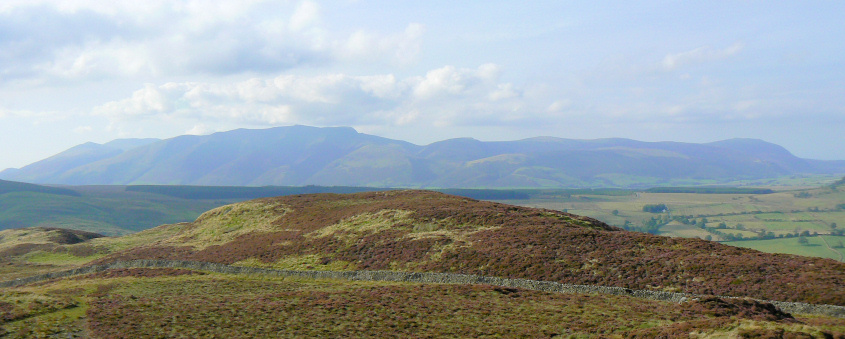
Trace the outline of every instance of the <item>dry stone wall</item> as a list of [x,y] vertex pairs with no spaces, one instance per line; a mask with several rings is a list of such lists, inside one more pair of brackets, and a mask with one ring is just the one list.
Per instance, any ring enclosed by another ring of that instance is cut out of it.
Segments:
[[[634,290],[618,287],[564,284],[555,282],[504,278],[474,275],[443,273],[380,271],[309,271],[279,270],[249,267],[233,266],[215,263],[190,261],[162,260],[132,260],[99,265],[93,265],[75,269],[38,275],[4,282],[0,282],[0,288],[8,288],[48,280],[100,272],[111,269],[132,268],[179,268],[229,274],[264,275],[318,279],[336,279],[370,281],[386,281],[443,284],[479,284],[560,293],[599,294],[628,296],[645,299],[674,302],[678,303],[706,296],[693,294],[643,290]],[[817,314],[845,318],[845,307],[833,305],[820,305],[794,302],[764,301],[775,305],[785,312],[804,314]],[[731,298],[733,297],[718,296],[722,298]]]

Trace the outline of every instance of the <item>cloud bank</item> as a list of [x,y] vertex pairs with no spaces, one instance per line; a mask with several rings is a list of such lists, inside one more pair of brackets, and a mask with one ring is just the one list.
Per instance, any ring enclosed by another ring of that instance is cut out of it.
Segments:
[[206,74],[217,75],[279,72],[293,68],[325,64],[350,59],[383,60],[387,62],[406,62],[416,56],[424,27],[417,23],[409,23],[403,31],[384,34],[361,29],[351,32],[328,30],[320,19],[320,6],[312,1],[176,1],[108,2],[84,1],[57,1],[7,2],[0,9],[0,81],[46,82],[95,80],[120,77],[152,77]]
[[[385,124],[398,126],[414,123],[443,126],[474,124],[496,124],[506,120],[513,122],[520,112],[532,109],[532,105],[514,85],[500,80],[500,67],[493,64],[486,64],[474,69],[447,66],[429,71],[424,75],[399,79],[393,74],[354,76],[340,73],[311,76],[281,75],[271,78],[254,78],[237,82],[171,82],[159,85],[147,84],[127,98],[106,103],[94,108],[93,113],[121,123],[147,119],[151,120],[173,118],[232,123],[245,123],[270,126],[284,124],[353,125]],[[553,103],[542,103],[547,106]]]

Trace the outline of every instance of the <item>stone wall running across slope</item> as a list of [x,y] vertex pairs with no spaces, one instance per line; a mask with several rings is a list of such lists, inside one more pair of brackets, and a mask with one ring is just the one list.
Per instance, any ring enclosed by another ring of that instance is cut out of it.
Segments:
[[[0,282],[0,288],[8,288],[48,280],[78,275],[100,272],[112,269],[135,268],[179,268],[229,274],[265,275],[318,279],[338,279],[368,281],[384,281],[443,284],[479,284],[560,293],[602,294],[628,296],[645,299],[675,302],[683,302],[697,298],[708,297],[703,295],[644,290],[635,290],[617,287],[563,284],[555,282],[505,278],[460,274],[419,272],[373,271],[308,271],[278,270],[249,267],[233,266],[215,263],[191,261],[165,260],[135,260],[131,261],[122,261],[39,275],[4,282]],[[789,313],[816,314],[845,318],[845,307],[832,305],[819,305],[796,302],[765,301]],[[733,298],[720,296],[720,298]]]

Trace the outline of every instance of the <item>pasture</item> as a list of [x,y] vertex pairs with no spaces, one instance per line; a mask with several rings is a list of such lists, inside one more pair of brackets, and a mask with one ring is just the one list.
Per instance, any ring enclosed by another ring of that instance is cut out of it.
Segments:
[[[838,243],[841,237],[834,236],[845,229],[845,188],[821,187],[797,190],[793,187],[775,187],[773,193],[762,194],[655,193],[631,191],[615,191],[611,194],[600,191],[566,195],[534,194],[528,199],[499,201],[511,204],[559,210],[595,218],[609,224],[628,229],[675,237],[692,237],[724,242],[730,245],[751,248],[770,253],[785,253],[828,258],[841,261],[842,249],[834,250],[823,245],[822,238]],[[666,213],[650,213],[644,211],[644,206],[663,204],[667,207]],[[809,244],[803,245],[796,242],[801,234],[810,240]]]

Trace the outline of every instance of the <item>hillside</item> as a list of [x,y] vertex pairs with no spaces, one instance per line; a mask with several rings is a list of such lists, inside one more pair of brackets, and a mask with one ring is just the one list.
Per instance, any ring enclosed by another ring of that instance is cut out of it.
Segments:
[[14,170],[7,170],[0,172],[0,178],[9,178],[9,180],[39,183],[62,183],[61,174],[87,164],[119,155],[128,150],[153,143],[160,139],[118,139],[104,144],[99,144],[91,142],[79,145],[48,158],[29,165],[22,169]]
[[126,191],[124,187],[52,187],[5,181],[0,181],[0,230],[16,228],[33,227],[64,228],[94,232],[113,236],[126,234],[168,223],[192,220],[208,209],[237,201],[237,199],[191,200],[151,193]]
[[399,270],[461,273],[573,283],[722,295],[747,296],[764,299],[845,305],[845,264],[823,259],[763,253],[696,239],[669,238],[623,231],[591,219],[550,210],[534,209],[474,200],[426,191],[392,191],[343,195],[323,194],[261,199],[217,208],[204,214],[194,222],[163,226],[105,242],[90,242],[91,246],[104,246],[114,249],[96,262],[138,259],[163,259],[190,260],[252,266],[294,269],[366,270]]
[[780,146],[758,140],[735,139],[705,144],[670,142],[643,142],[625,139],[578,140],[544,137],[512,141],[485,142],[467,138],[451,139],[424,146],[360,133],[350,128],[319,128],[303,126],[292,126],[258,130],[241,129],[204,136],[182,136],[165,140],[146,139],[117,141],[103,145],[88,143],[22,168],[0,172],[0,178],[27,182],[78,185],[116,185],[139,184],[251,186],[277,185],[298,186],[307,185],[393,187],[632,187],[703,184],[778,177],[800,173],[845,173],[845,162],[808,160],[796,157]]
[[[50,229],[9,230],[0,233],[0,281],[97,263],[111,263],[137,259],[191,260],[240,266],[315,271],[377,270],[458,273],[661,291],[675,291],[845,305],[845,264],[823,259],[767,254],[694,239],[676,239],[623,231],[592,219],[561,212],[480,201],[433,192],[413,190],[346,194],[316,194],[260,199],[220,207],[204,213],[195,222],[166,225],[114,239]],[[169,264],[164,268],[121,268],[4,289],[0,297],[0,335],[37,336],[85,334],[92,337],[155,336],[329,336],[352,333],[377,336],[387,330],[402,336],[595,336],[686,337],[690,335],[729,337],[803,335],[834,337],[845,333],[845,321],[827,316],[789,315],[766,303],[744,299],[702,298],[679,303],[600,294],[559,294],[516,288],[464,284],[346,280],[223,274],[201,269],[177,269]]]
[[198,270],[166,268],[128,268],[112,270],[5,290],[0,296],[0,337],[70,337],[103,338],[180,337],[210,338],[355,337],[609,337],[687,338],[691,337],[842,338],[845,319],[823,316],[785,313],[767,303],[741,299],[706,298],[679,303],[597,294],[565,294],[483,285],[359,281],[223,274]]
[[35,250],[51,250],[62,245],[69,245],[83,243],[89,240],[103,237],[103,235],[89,232],[56,228],[35,227],[31,228],[4,230],[0,231],[0,252],[9,257],[34,251]]
[[0,195],[9,193],[22,192],[31,192],[59,195],[72,196],[80,196],[78,192],[68,189],[44,186],[25,183],[0,180]]

